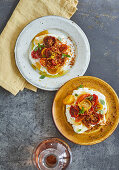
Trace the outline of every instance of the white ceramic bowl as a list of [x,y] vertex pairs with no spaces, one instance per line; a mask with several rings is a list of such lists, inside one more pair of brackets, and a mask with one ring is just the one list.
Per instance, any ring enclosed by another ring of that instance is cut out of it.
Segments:
[[[56,16],[46,16],[37,19],[33,21],[25,27],[21,33],[20,34],[16,42],[15,51],[15,58],[17,66],[20,72],[25,79],[30,83],[38,88],[51,91],[59,89],[64,83],[71,79],[75,77],[84,75],[85,71],[86,71],[89,64],[90,58],[90,46],[87,38],[85,34],[82,30],[77,24],[72,21],[62,17]],[[29,61],[29,47],[32,40],[39,32],[44,31],[42,30],[47,30],[52,33],[61,33],[65,35],[66,36],[70,37],[74,45],[76,53],[76,61],[74,65],[70,70],[68,73],[63,76],[56,78],[50,78],[46,77],[45,79],[41,80],[38,78],[40,77],[39,73],[34,70],[31,66],[31,65]]]

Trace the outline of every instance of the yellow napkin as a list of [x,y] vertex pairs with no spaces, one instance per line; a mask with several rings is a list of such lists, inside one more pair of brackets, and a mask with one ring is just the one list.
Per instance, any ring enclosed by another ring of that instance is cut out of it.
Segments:
[[23,28],[30,22],[35,19],[39,17],[50,15],[55,15],[62,16],[68,18],[69,18],[75,13],[78,2],[77,0],[20,0],[20,1],[17,6],[7,24],[0,36],[0,86],[1,86],[12,93],[14,95],[16,95],[19,91],[25,89],[23,88],[27,88],[34,91],[37,91],[37,88],[31,85],[22,77],[17,68],[15,63],[14,52],[15,43],[18,36]]

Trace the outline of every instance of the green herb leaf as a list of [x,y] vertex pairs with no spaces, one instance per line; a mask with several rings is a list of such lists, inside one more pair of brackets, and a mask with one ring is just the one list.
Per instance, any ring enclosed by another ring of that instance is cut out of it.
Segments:
[[75,96],[78,96],[78,94],[75,94]]
[[72,56],[69,55],[67,55],[65,56],[70,58]]
[[80,132],[82,130],[80,129],[76,132]]
[[35,53],[38,49],[38,46],[34,49]]
[[93,99],[93,95],[90,96],[85,99],[91,100],[90,101]]
[[41,50],[42,49],[40,43],[38,43],[38,48]]
[[66,56],[66,54],[62,54],[62,56]]
[[46,46],[44,45],[40,45],[42,48]]
[[78,114],[83,114],[84,112],[84,107],[82,107],[82,111],[81,109]]
[[91,101],[93,98],[93,96],[91,96],[89,100]]
[[82,113],[84,113],[84,107],[82,107]]
[[61,41],[62,41],[61,37],[58,37],[58,40]]
[[62,54],[62,58],[67,57],[71,57],[71,56],[66,54]]
[[81,110],[78,114],[78,115],[82,114]]
[[45,57],[46,58],[46,57],[43,53],[43,56],[41,57]]
[[40,79],[44,79],[46,76],[45,75],[41,75],[40,78]]
[[66,57],[66,54],[62,54],[62,58]]
[[80,89],[78,88],[83,88],[85,86],[81,85],[77,88]]
[[101,99],[100,98],[100,103],[103,105],[105,105],[105,101]]

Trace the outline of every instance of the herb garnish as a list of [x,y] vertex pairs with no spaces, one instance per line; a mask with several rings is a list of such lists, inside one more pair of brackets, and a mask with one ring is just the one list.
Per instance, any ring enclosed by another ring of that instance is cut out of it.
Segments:
[[82,107],[82,108],[79,112],[78,114],[83,114],[84,112],[84,107]]
[[91,100],[90,101],[93,99],[93,95],[90,96],[85,99]]
[[80,129],[76,132],[80,132],[82,130]]
[[40,79],[44,79],[46,76],[45,75],[41,75],[40,78]]
[[45,45],[41,45],[42,48],[46,46]]
[[38,46],[34,49],[35,53],[39,48],[40,50],[44,47],[46,47],[44,45],[40,45],[40,43],[38,43]]
[[100,99],[100,103],[103,105],[105,105],[105,101],[102,99]]
[[85,86],[81,85],[76,89],[82,88]]
[[75,96],[78,96],[78,94],[75,94]]
[[35,53],[38,49],[38,46],[34,49]]
[[46,55],[42,54],[44,55],[41,57],[45,57],[46,59]]
[[42,49],[40,43],[38,43],[38,48],[41,50]]
[[62,54],[62,58],[67,57],[71,57],[71,56],[66,54]]

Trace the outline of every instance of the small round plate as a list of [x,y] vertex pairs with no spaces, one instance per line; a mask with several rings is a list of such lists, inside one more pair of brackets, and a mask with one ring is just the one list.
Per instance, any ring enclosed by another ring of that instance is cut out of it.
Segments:
[[[52,110],[53,118],[55,124],[59,131],[68,139],[73,142],[77,144],[86,145],[92,145],[100,142],[104,140],[111,135],[116,128],[118,124],[119,120],[119,101],[118,97],[112,87],[108,84],[102,80],[98,78],[89,76],[82,76],[84,77],[79,77],[72,79],[63,85],[56,94],[55,98],[54,99]],[[108,108],[106,113],[108,117],[107,121],[105,125],[101,126],[95,130],[91,130],[91,131],[80,134],[75,133],[70,123],[68,123],[68,122],[65,115],[65,105],[63,104],[63,100],[67,95],[72,94],[73,90],[77,89],[81,84],[85,87],[92,89],[94,89],[102,93],[106,98],[107,106]]]
[[[17,66],[20,72],[25,79],[30,83],[38,88],[51,91],[56,90],[60,87],[66,82],[72,78],[84,75],[85,71],[86,71],[89,64],[90,58],[90,48],[88,40],[85,34],[79,26],[72,21],[62,17],[56,16],[46,16],[37,19],[31,22],[31,23],[26,26],[20,34],[16,42],[15,51],[15,58]],[[36,35],[45,30],[47,30],[52,33],[59,33],[64,34],[64,36],[70,37],[73,43],[75,48],[76,60],[74,65],[70,70],[70,71],[63,76],[56,78],[51,78],[45,77],[45,79],[40,80],[40,76],[38,72],[32,68],[32,67],[29,60],[29,47],[32,40]]]

